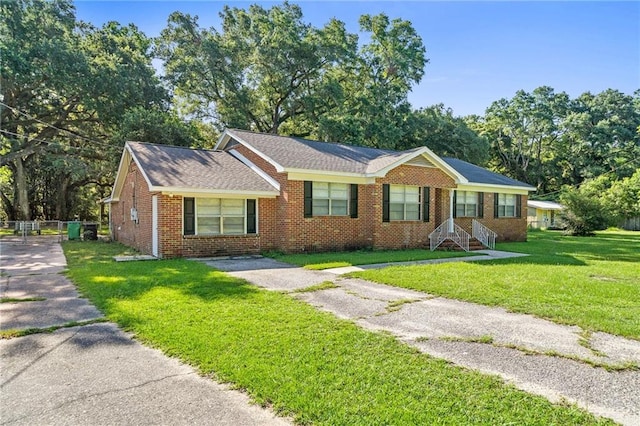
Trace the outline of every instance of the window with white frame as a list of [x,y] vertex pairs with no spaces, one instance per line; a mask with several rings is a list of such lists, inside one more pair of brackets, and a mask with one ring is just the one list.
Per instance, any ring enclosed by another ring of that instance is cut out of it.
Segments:
[[403,220],[420,220],[420,209],[421,205],[420,196],[420,187],[415,186],[395,185],[390,185],[389,190],[389,219],[398,221]]
[[478,193],[471,191],[456,191],[456,217],[478,217]]
[[240,234],[245,234],[245,223],[246,211],[245,204],[246,200],[242,199],[199,198],[195,199],[195,224],[196,234],[201,235]]
[[313,182],[312,191],[312,212],[313,216],[324,216],[328,215],[345,216],[348,214],[349,195],[349,185],[342,183]]
[[513,194],[508,194],[498,193],[497,212],[497,217],[516,217],[517,207],[516,209],[517,201],[517,195]]

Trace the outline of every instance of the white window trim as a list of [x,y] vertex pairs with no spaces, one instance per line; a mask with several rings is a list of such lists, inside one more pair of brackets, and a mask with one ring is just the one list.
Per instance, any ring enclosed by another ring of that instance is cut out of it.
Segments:
[[[312,216],[315,217],[331,216],[344,217],[348,217],[350,214],[350,184],[346,183],[330,182],[320,182],[316,181],[313,182],[311,191],[312,193]],[[346,186],[346,198],[331,198],[331,187],[335,185]],[[323,201],[328,200],[329,204],[327,214],[319,214],[314,211],[314,201],[321,200]],[[333,200],[342,201],[346,201],[346,214],[333,214]],[[328,198],[321,198],[315,196],[316,193],[317,183],[327,184]]]
[[[498,218],[517,218],[517,198],[518,198],[516,194],[498,193],[498,215],[497,213]],[[513,207],[513,215],[506,215],[506,207]],[[513,196],[513,204],[507,204],[506,201],[507,196]]]
[[[404,221],[409,222],[422,221],[422,194],[421,187],[413,185],[398,185],[392,184],[389,188],[390,192],[389,197],[389,222],[399,222]],[[391,187],[403,187],[403,219],[391,219],[391,204],[401,204],[399,203],[395,203],[391,201]],[[406,203],[406,192],[407,188],[416,188],[418,193],[418,199],[417,203],[418,209],[418,219],[407,219],[407,205],[415,203]]]
[[[243,207],[243,233],[224,233],[224,219],[225,215],[222,215],[222,201],[226,199],[226,198],[210,197],[212,198],[220,200],[221,205],[220,208],[221,210],[219,215],[214,215],[209,217],[218,217],[220,220],[220,233],[200,233],[198,230],[199,226],[198,225],[199,218],[198,209],[198,199],[211,198],[209,197],[196,197],[194,200],[194,223],[195,231],[194,235],[205,236],[236,236],[247,235],[247,199],[242,199],[244,204]],[[226,217],[240,217],[240,215],[226,215]],[[256,202],[256,222],[257,220],[257,200]]]
[[[469,190],[462,191],[456,190],[456,203],[454,207],[456,210],[456,217],[464,218],[462,217],[477,218],[478,216],[478,212],[479,204],[478,200],[479,196],[477,191],[467,191]],[[468,203],[460,203],[460,196],[461,192],[465,194],[465,198],[466,200],[466,195],[470,193],[475,194],[475,203],[472,204]],[[467,207],[471,205],[475,206],[473,215],[466,215]],[[463,215],[458,214],[458,206],[461,205],[465,207],[463,209],[464,213]]]

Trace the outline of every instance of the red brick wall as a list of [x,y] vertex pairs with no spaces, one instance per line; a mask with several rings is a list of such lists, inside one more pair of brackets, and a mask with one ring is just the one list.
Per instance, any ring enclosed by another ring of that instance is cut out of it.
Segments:
[[[372,215],[374,226],[374,248],[390,248],[395,249],[406,248],[427,247],[429,243],[428,235],[442,222],[438,220],[441,215],[442,201],[448,202],[448,189],[455,186],[454,180],[439,169],[405,165],[402,165],[390,171],[384,178],[377,179],[372,192],[373,200],[371,204],[373,208]],[[430,187],[430,222],[416,221],[398,221],[382,222],[382,184],[409,185],[423,187]],[[442,193],[446,193],[446,198],[442,198]],[[448,213],[448,204],[446,204],[446,210]]]
[[[159,214],[158,218],[159,252],[161,257],[189,257],[246,254],[270,250],[291,252],[341,250],[361,247],[394,248],[428,247],[428,233],[449,217],[449,189],[455,186],[454,180],[439,169],[405,165],[393,169],[385,177],[376,179],[375,183],[358,186],[358,218],[339,216],[304,217],[304,181],[289,181],[286,173],[278,173],[272,165],[243,146],[235,145],[237,150],[278,182],[281,188],[280,196],[273,199],[258,199],[258,234],[234,236],[183,236],[183,197],[158,194]],[[112,217],[115,239],[146,253],[151,253],[151,194],[136,165],[132,163],[126,178],[119,202],[112,204]],[[402,221],[382,222],[382,184],[411,185],[430,188],[430,221]],[[526,241],[526,218],[494,218],[494,193],[485,193],[483,223],[498,234],[498,241]],[[471,233],[471,218],[457,218],[455,222]],[[139,223],[130,220],[130,210],[135,204],[138,211]],[[526,207],[526,196],[522,196],[522,205]]]
[[[151,254],[152,247],[151,232],[152,220],[151,212],[152,208],[151,203],[151,198],[153,194],[149,192],[147,184],[144,178],[134,162],[132,160],[120,196],[119,201],[111,204],[111,214],[114,239],[124,244],[132,247],[143,253]],[[133,206],[137,209],[139,219],[137,223],[131,220],[131,209]]]
[[201,257],[249,254],[259,254],[262,250],[274,250],[273,240],[275,233],[273,224],[276,220],[273,212],[275,205],[275,199],[258,199],[258,234],[252,235],[183,235],[183,197],[179,196],[170,197],[163,194],[159,200],[159,237],[161,257],[169,258],[174,257]]
[[470,234],[472,233],[472,220],[476,219],[490,229],[498,234],[497,239],[498,242],[505,241],[526,241],[527,237],[526,215],[527,195],[521,195],[521,218],[494,218],[494,205],[495,195],[492,191],[491,193],[484,192],[484,199],[483,218],[479,218],[461,217],[455,218],[455,223],[462,227],[466,231]]

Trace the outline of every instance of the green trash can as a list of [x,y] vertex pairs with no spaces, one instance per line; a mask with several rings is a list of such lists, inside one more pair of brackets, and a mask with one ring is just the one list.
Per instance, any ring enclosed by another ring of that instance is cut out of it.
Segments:
[[80,238],[80,233],[81,223],[79,222],[68,222],[67,228],[68,232],[68,239],[71,240],[79,240]]

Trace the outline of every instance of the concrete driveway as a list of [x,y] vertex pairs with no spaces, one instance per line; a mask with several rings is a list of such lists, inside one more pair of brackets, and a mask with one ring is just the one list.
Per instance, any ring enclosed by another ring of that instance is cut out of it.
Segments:
[[[437,297],[428,294],[360,280],[344,278],[334,272],[306,270],[266,258],[243,259],[201,259],[207,264],[270,290],[291,292],[292,296],[303,300],[320,309],[352,321],[366,329],[386,331],[423,352],[459,365],[503,377],[507,381],[524,390],[547,397],[550,401],[568,400],[597,415],[605,416],[626,425],[640,425],[640,370],[612,371],[591,365],[622,366],[630,364],[640,366],[640,342],[602,333],[595,333],[586,340],[580,327],[560,325],[528,315],[512,313],[502,309]],[[325,281],[332,281],[337,287],[311,292],[294,292]],[[458,261],[478,261],[478,258],[459,258]]]
[[[27,245],[19,239],[7,238],[0,239],[0,297],[16,299],[41,298],[46,300],[0,304],[0,330],[33,328],[62,327],[51,333],[39,333],[0,341],[0,425],[109,425],[120,424],[191,425],[195,424],[236,425],[284,425],[290,423],[267,410],[251,404],[246,395],[200,376],[192,368],[138,343],[112,323],[99,322],[103,315],[85,299],[80,298],[75,288],[61,273],[66,268],[66,261],[56,237],[29,237]],[[82,322],[85,326],[65,327],[72,322]]]

